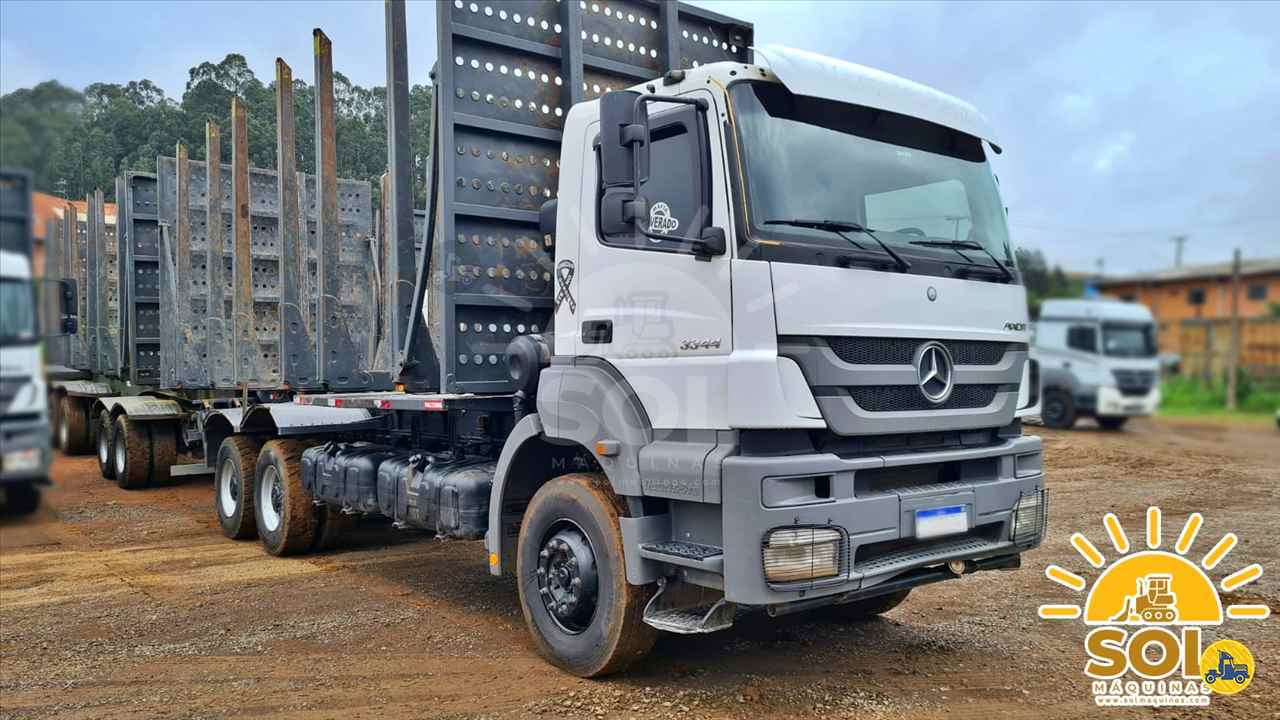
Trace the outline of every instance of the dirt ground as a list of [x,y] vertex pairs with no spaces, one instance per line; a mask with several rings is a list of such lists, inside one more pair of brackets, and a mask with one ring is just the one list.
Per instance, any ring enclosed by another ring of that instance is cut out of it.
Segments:
[[1039,603],[1071,601],[1071,592],[1045,579],[1042,568],[1052,561],[1094,578],[1067,542],[1071,532],[1083,531],[1105,549],[1102,513],[1116,511],[1134,538],[1140,536],[1145,508],[1159,504],[1171,539],[1192,510],[1206,517],[1193,554],[1202,553],[1227,529],[1241,540],[1214,575],[1215,580],[1254,561],[1263,563],[1268,573],[1227,599],[1280,606],[1280,434],[1273,425],[1161,419],[1134,423],[1123,433],[1101,433],[1089,425],[1068,433],[1032,428],[1045,439],[1052,531],[1019,571],[982,573],[916,590],[905,604],[881,618],[847,625],[812,616],[742,618],[732,630],[701,637],[662,636],[651,655],[624,676],[589,682],[562,674],[538,658],[522,624],[514,581],[488,576],[480,542],[445,542],[379,525],[360,528],[340,548],[322,555],[291,559],[270,558],[253,542],[228,542],[217,530],[209,479],[131,493],[99,478],[93,458],[59,458],[43,505],[32,519],[0,523],[0,718],[271,717],[594,718],[752,718],[817,717],[899,718],[1139,716],[1245,718],[1280,717],[1280,618],[1232,622],[1205,635],[1242,640],[1258,660],[1257,678],[1245,692],[1193,711],[1098,710],[1082,672],[1084,626],[1036,618]]

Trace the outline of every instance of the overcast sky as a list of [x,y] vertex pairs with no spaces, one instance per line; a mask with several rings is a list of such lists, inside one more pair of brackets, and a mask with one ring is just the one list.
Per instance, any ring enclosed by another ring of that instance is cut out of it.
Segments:
[[[741,1],[695,3],[755,23],[756,41],[801,47],[899,74],[968,100],[986,114],[998,131],[1006,154],[994,158],[1016,243],[1038,248],[1069,269],[1092,270],[1101,256],[1107,272],[1146,270],[1173,265],[1172,234],[1188,234],[1184,263],[1225,261],[1237,245],[1247,257],[1280,256],[1280,3],[1204,4],[1019,4],[775,2]],[[322,27],[334,42],[335,67],[361,86],[384,85],[383,2],[30,2],[1,0],[0,5],[0,91],[7,92],[52,78],[79,89],[94,81],[120,82],[147,77],[180,99],[191,65],[242,52],[260,78],[270,80],[275,56],[283,56],[299,77],[311,80],[311,27]],[[435,59],[435,16],[430,2],[409,3],[410,72],[422,84]]]

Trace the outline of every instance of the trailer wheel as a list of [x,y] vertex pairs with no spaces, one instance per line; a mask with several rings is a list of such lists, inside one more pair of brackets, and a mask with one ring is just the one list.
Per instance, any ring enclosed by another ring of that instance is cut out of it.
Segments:
[[127,415],[121,415],[115,419],[113,438],[113,460],[115,468],[115,479],[120,488],[128,490],[144,488],[149,484],[150,465],[151,461],[150,434],[143,424],[132,419]]
[[1068,392],[1058,389],[1053,389],[1044,393],[1041,416],[1042,420],[1046,426],[1056,429],[1068,429],[1074,426],[1077,416],[1072,397]]
[[298,554],[310,550],[314,541],[316,526],[316,510],[311,492],[303,485],[301,477],[301,454],[305,447],[301,442],[290,440],[272,440],[263,446],[256,462],[254,508],[258,533],[267,552],[279,556]]
[[58,429],[58,447],[65,455],[77,455],[87,453],[90,449],[90,431],[88,419],[88,411],[84,404],[69,396],[64,396],[61,402],[60,421]]
[[620,671],[648,653],[656,638],[656,630],[642,622],[644,608],[656,589],[654,585],[634,586],[627,583],[619,518],[626,515],[625,505],[612,491],[604,474],[575,473],[554,478],[539,489],[525,511],[518,539],[517,560],[518,586],[525,622],[540,652],[554,664],[580,677],[596,677]]
[[889,611],[901,604],[909,596],[910,588],[904,590],[855,601],[831,606],[826,609],[831,617],[840,621],[851,621],[864,620]]
[[97,448],[97,461],[102,478],[110,480],[115,479],[115,466],[112,453],[113,431],[112,419],[108,410],[103,410],[99,414],[95,444]]
[[256,515],[254,510],[255,488],[254,479],[261,443],[253,437],[245,435],[235,435],[225,438],[219,447],[215,463],[215,492],[217,515],[223,534],[230,539],[248,539],[257,535]]
[[153,483],[166,482],[170,477],[170,469],[175,463],[177,455],[177,442],[174,424],[166,421],[154,421],[147,424],[147,428],[150,434],[151,460],[151,475]]

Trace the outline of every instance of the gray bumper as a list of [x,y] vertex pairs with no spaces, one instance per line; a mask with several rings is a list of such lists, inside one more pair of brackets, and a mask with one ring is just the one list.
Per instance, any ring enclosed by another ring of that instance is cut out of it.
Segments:
[[[745,605],[768,605],[862,592],[873,593],[878,586],[908,587],[913,577],[929,582],[922,569],[958,559],[978,560],[1015,555],[1038,544],[1039,537],[1017,546],[1010,538],[1013,507],[1022,495],[1043,490],[1039,437],[1018,437],[991,447],[847,459],[827,454],[775,457],[735,456],[724,460],[722,504],[724,590],[727,601]],[[835,577],[797,583],[770,583],[765,578],[761,546],[768,533],[775,528],[806,525],[833,527],[844,533],[840,573]],[[963,505],[971,532],[920,541],[915,540],[915,510]],[[800,498],[789,505],[784,487],[788,477],[830,475],[830,499]],[[945,462],[958,479],[927,484],[912,483],[910,470]],[[855,479],[874,470],[882,481],[872,488]]]
[[[52,459],[50,444],[50,427],[46,420],[37,418],[29,420],[0,420],[0,483],[35,482],[47,482],[49,467]],[[3,465],[3,455],[33,448],[40,453],[40,462],[36,468],[27,470],[13,471]]]

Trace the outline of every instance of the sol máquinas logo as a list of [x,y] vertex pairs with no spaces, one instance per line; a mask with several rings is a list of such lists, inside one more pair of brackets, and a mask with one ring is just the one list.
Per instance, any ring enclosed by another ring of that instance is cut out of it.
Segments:
[[1249,686],[1258,668],[1247,646],[1236,640],[1219,640],[1202,649],[1203,628],[1222,626],[1226,620],[1265,620],[1271,613],[1268,605],[1229,604],[1224,608],[1220,592],[1231,592],[1263,576],[1263,567],[1255,563],[1225,575],[1216,586],[1210,576],[1239,542],[1235,533],[1225,533],[1197,562],[1188,557],[1205,520],[1200,513],[1191,513],[1171,549],[1162,549],[1162,512],[1153,506],[1146,511],[1145,549],[1134,548],[1115,513],[1104,516],[1104,528],[1118,557],[1109,562],[1100,549],[1079,531],[1069,541],[1088,565],[1100,572],[1091,583],[1080,575],[1058,565],[1046,566],[1045,577],[1076,593],[1088,592],[1082,604],[1045,604],[1037,610],[1043,620],[1080,621],[1092,628],[1085,637],[1085,673],[1091,680],[1097,706],[1208,706],[1212,694],[1236,694]]

